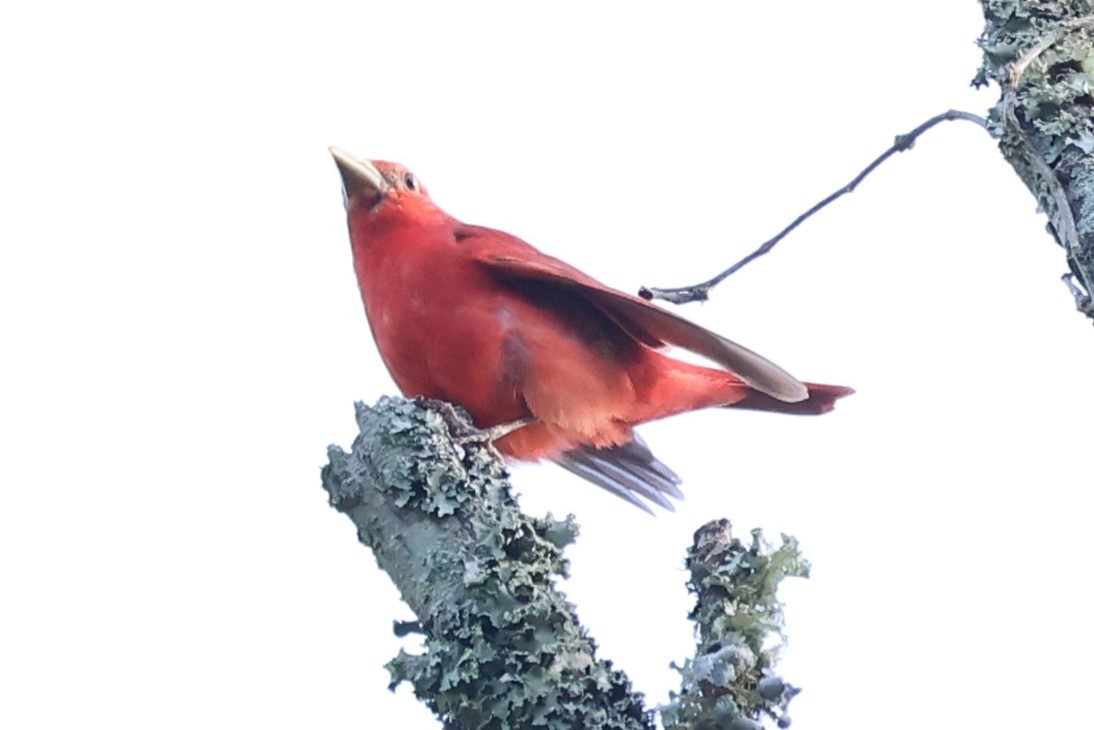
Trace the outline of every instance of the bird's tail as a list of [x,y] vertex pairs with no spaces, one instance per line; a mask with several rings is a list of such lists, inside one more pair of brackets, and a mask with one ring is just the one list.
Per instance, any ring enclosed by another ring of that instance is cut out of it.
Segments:
[[652,514],[652,510],[642,498],[671,511],[673,507],[668,498],[682,499],[684,495],[679,490],[680,478],[655,457],[642,439],[635,433],[632,441],[620,445],[603,448],[587,446],[565,452],[553,460],[561,466]]
[[802,415],[818,415],[833,410],[836,400],[854,393],[852,388],[834,385],[805,383],[809,397],[799,402],[785,402],[754,389],[731,373],[664,357],[662,363],[661,377],[649,398],[650,411],[636,422],[661,418],[685,411],[710,407],[739,408]]
[[806,383],[809,395],[807,399],[792,403],[784,402],[754,390],[749,390],[743,399],[725,406],[726,407],[804,415],[819,415],[830,411],[834,408],[836,400],[854,393],[852,388],[842,386]]

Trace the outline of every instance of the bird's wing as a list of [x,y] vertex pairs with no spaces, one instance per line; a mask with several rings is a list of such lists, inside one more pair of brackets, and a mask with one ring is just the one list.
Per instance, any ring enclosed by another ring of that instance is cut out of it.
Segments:
[[784,402],[799,402],[809,397],[806,386],[776,364],[740,345],[656,306],[645,300],[610,288],[564,262],[544,254],[519,239],[488,229],[478,229],[488,234],[482,237],[474,258],[499,277],[516,282],[523,280],[556,286],[583,298],[610,318],[635,339],[652,346],[674,345],[712,360],[736,375],[753,388]]

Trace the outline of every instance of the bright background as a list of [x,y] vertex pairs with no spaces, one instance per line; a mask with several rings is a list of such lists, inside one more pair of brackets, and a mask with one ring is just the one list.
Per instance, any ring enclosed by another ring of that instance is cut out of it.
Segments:
[[[390,695],[383,665],[399,649],[390,622],[410,617],[345,518],[328,508],[318,480],[328,442],[348,446],[355,434],[352,403],[394,392],[369,336],[351,269],[339,182],[327,145],[411,165],[441,205],[461,219],[508,230],[624,290],[696,282],[725,267],[852,176],[901,133],[950,106],[982,112],[997,94],[968,88],[978,63],[979,4],[969,0],[694,3],[429,4],[361,1],[287,9],[273,4],[24,3],[0,21],[0,247],[0,420],[0,725],[7,728],[438,727],[405,687]],[[805,379],[853,385],[859,393],[821,420],[711,411],[645,427],[644,436],[685,479],[686,502],[654,519],[548,464],[516,468],[513,482],[529,512],[577,513],[582,529],[566,591],[602,648],[656,704],[678,683],[668,664],[692,653],[682,559],[692,531],[712,517],[797,535],[814,566],[814,579],[787,585],[790,642],[784,676],[806,689],[791,707],[798,728],[1075,727],[1088,715],[1093,647],[1088,530],[1094,337],[1058,279],[1066,267],[1031,199],[983,131],[959,121],[933,131],[759,262],[683,313],[764,353]]]

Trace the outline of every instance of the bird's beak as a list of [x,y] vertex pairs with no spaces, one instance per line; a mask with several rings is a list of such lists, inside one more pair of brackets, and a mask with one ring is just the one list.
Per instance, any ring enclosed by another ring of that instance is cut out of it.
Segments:
[[330,147],[329,151],[333,156],[343,181],[343,186],[347,204],[360,194],[365,200],[369,200],[369,207],[373,206],[381,200],[391,187],[377,167],[368,161],[355,158],[337,147]]

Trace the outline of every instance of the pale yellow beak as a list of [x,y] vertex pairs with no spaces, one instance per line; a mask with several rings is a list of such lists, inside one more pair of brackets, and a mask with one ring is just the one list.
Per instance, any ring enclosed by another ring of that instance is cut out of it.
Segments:
[[329,150],[335,161],[343,181],[343,186],[347,201],[361,193],[371,196],[383,196],[391,187],[378,168],[368,160],[357,159],[341,149],[331,146]]

